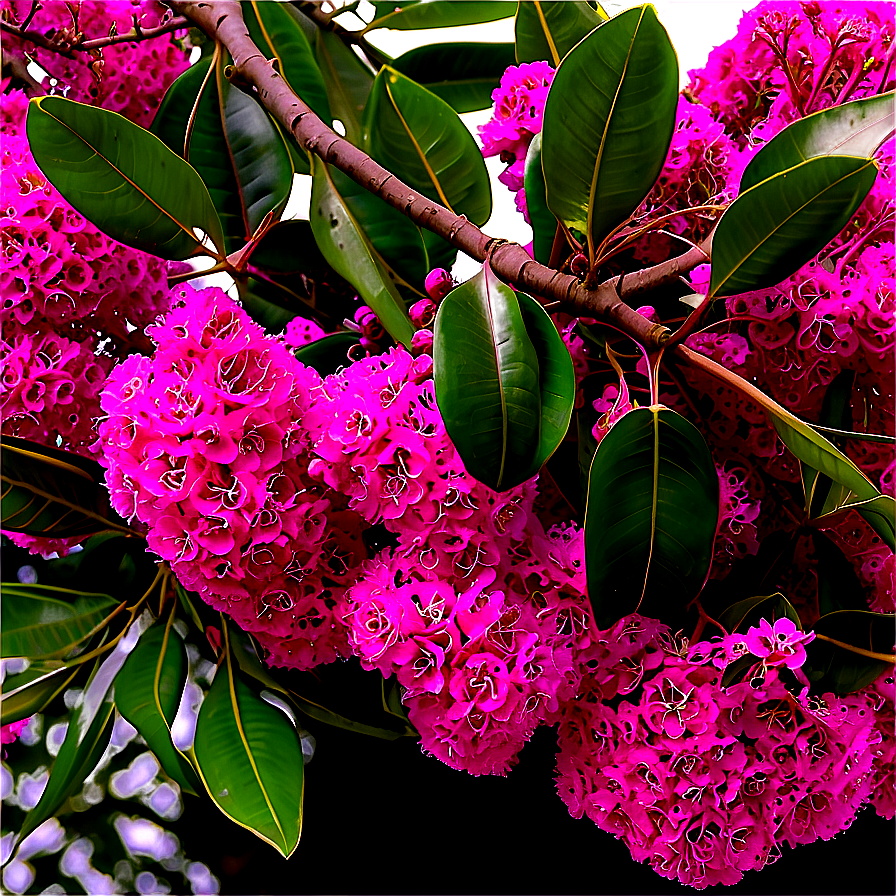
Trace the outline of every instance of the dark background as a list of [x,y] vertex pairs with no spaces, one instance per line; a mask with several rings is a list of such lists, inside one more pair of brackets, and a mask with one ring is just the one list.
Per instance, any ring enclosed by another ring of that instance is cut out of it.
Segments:
[[[189,804],[181,822],[170,827],[180,836],[187,856],[207,863],[221,881],[222,894],[682,894],[696,892],[633,862],[626,847],[585,818],[573,820],[554,789],[556,738],[553,729],[540,728],[522,752],[518,766],[505,778],[469,775],[449,768],[435,758],[423,756],[414,737],[388,742],[307,721],[317,740],[317,752],[306,769],[303,835],[297,850],[287,862],[275,850],[208,809],[199,821]],[[896,825],[865,807],[848,831],[831,840],[790,849],[773,865],[749,874],[736,886],[708,888],[704,893],[858,896],[896,893]]]

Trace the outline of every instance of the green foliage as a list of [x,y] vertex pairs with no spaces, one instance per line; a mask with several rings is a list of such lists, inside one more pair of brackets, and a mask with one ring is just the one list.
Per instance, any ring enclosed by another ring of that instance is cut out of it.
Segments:
[[2,480],[2,504],[3,528],[8,531],[59,538],[82,536],[108,531],[131,532],[110,508],[102,468],[96,462],[62,450],[50,448],[23,439],[3,435],[0,462],[0,476]]
[[572,48],[595,28],[609,18],[602,9],[596,10],[582,0],[567,0],[561,3],[550,0],[522,0],[519,4],[515,20],[515,43],[517,64],[542,60],[556,68]]
[[35,98],[28,106],[27,133],[35,160],[49,180],[73,207],[115,240],[168,259],[182,259],[207,252],[193,228],[205,232],[220,252],[224,245],[221,225],[207,190],[197,172],[150,133],[113,112],[54,96]]
[[879,147],[893,132],[896,122],[895,95],[893,91],[886,94],[873,96],[825,109],[795,121],[770,140],[754,157],[744,172],[740,186],[741,193],[781,172],[796,166],[809,159],[832,155],[871,158]]
[[488,220],[492,210],[491,187],[482,154],[474,139],[450,105],[393,68],[384,66],[375,80],[364,113],[364,149],[388,170],[401,170],[403,180],[419,192],[479,225]]
[[619,14],[592,32],[565,57],[556,73],[544,110],[542,138],[542,163],[545,176],[548,207],[562,223],[585,234],[591,263],[604,238],[635,211],[656,181],[666,157],[673,131],[678,101],[678,62],[673,46],[650,3]]
[[515,292],[499,281],[487,266],[476,276],[451,292],[440,304],[434,327],[434,378],[437,401],[448,433],[471,475],[498,491],[509,489],[531,477],[540,436],[539,365],[534,346],[527,333]]
[[304,780],[302,748],[295,730],[284,713],[254,694],[237,675],[228,646],[225,651],[226,658],[201,706],[196,726],[193,754],[197,770],[210,797],[222,812],[272,845],[286,858],[297,848],[301,834]]
[[802,624],[798,613],[784,595],[777,593],[776,594],[752,597],[735,603],[730,606],[719,616],[718,621],[730,635],[736,632],[744,633],[750,628],[758,625],[761,618],[771,621],[783,618],[789,619],[802,631]]
[[396,30],[409,30],[423,28],[437,28],[481,23],[499,20],[514,15],[515,6],[505,0],[415,0],[415,2],[393,2],[393,0],[375,0],[376,17],[364,30],[372,30],[379,27],[384,27]]
[[317,244],[328,263],[357,290],[364,302],[372,309],[391,336],[398,342],[409,348],[414,330],[401,298],[382,261],[372,248],[336,187],[328,167],[318,159],[313,164],[313,185],[311,199],[311,225]]
[[544,265],[549,263],[558,225],[557,220],[547,206],[545,180],[542,164],[542,136],[539,132],[533,139],[529,147],[525,163],[525,194],[527,202],[527,209],[533,231],[533,254],[535,259]]
[[708,294],[713,299],[774,285],[792,274],[824,248],[846,225],[868,193],[877,175],[877,165],[873,160],[841,156],[820,156],[781,171],[739,195],[726,211],[714,232],[712,250],[712,275]]
[[391,66],[446,102],[459,114],[489,108],[492,104],[492,93],[498,86],[506,68],[514,64],[514,45],[509,43],[482,44],[478,43],[445,43],[426,45],[412,49],[394,60]]
[[135,649],[130,653],[116,679],[115,707],[124,718],[136,728],[165,771],[186,792],[196,796],[201,787],[191,767],[172,743],[170,728],[180,703],[187,676],[187,656],[182,640],[171,627],[172,615],[167,625],[157,624],[144,633]]
[[709,571],[719,510],[719,480],[705,441],[694,425],[670,409],[658,405],[632,410],[618,421],[600,443],[591,465],[585,524],[585,555],[589,595],[598,627],[607,628],[622,617],[634,612],[661,618],[673,616],[699,594]]

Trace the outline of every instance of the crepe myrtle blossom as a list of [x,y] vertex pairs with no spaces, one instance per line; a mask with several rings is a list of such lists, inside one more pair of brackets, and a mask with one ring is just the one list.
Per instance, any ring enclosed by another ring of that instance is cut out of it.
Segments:
[[803,665],[806,659],[805,645],[815,639],[815,632],[804,633],[800,631],[791,619],[783,617],[771,623],[762,618],[758,627],[751,627],[746,634],[744,643],[751,654],[761,658],[766,668],[784,665],[791,670],[797,669]]

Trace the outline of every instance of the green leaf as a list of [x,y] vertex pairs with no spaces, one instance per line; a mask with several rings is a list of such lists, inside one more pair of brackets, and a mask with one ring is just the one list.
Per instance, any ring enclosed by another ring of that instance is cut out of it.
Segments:
[[361,116],[375,77],[336,34],[325,29],[319,29],[315,37],[314,50],[316,60],[323,74],[333,118],[343,123],[346,139],[358,146],[362,138]]
[[510,43],[493,43],[458,42],[419,46],[403,54],[391,63],[393,68],[427,89],[447,103],[459,114],[490,108],[492,104],[492,93],[499,87],[501,78],[507,67],[515,64],[514,45]]
[[810,535],[817,564],[817,583],[818,615],[823,616],[839,610],[867,610],[867,599],[865,593],[854,567],[837,544],[819,530],[813,530]]
[[808,160],[769,178],[738,196],[723,215],[714,233],[712,245],[712,269],[709,298],[719,298],[776,284],[792,274],[824,248],[847,224],[869,191],[877,175],[877,164],[872,160],[840,156],[826,156]]
[[286,687],[274,678],[268,668],[261,663],[252,640],[249,635],[231,626],[227,626],[232,656],[241,671],[266,687],[282,695],[292,708],[314,720],[345,730],[386,740],[395,740],[405,735],[408,730],[397,730],[374,726],[354,721],[321,706],[303,697]]
[[440,304],[434,326],[434,379],[437,402],[448,433],[470,475],[497,491],[509,489],[531,477],[533,463],[540,446],[540,396],[538,359],[521,314],[519,302],[513,290],[499,281],[486,264],[480,273],[451,292]]
[[287,204],[293,185],[293,168],[289,152],[279,128],[260,104],[241,90],[231,86],[224,76],[224,66],[229,57],[222,54],[218,59],[215,75],[217,84],[221,121],[240,196],[245,240],[249,240],[269,212],[278,218]]
[[210,67],[211,57],[201,59],[187,69],[175,79],[166,92],[149,128],[150,132],[159,138],[171,150],[183,158],[185,157],[185,138],[191,113],[202,84]]
[[325,81],[317,62],[310,43],[299,23],[291,16],[284,3],[253,2],[240,4],[251,37],[267,58],[274,57],[278,60],[280,72],[293,91],[329,126],[332,120]]
[[315,242],[309,220],[297,220],[282,221],[272,227],[259,242],[250,257],[250,266],[275,274],[307,272],[317,268],[324,268],[326,263]]
[[254,694],[236,674],[229,644],[225,639],[225,663],[218,669],[211,687],[200,708],[196,726],[193,753],[202,782],[214,802],[223,813],[273,846],[285,857],[289,857],[297,846],[301,835],[303,790],[303,753],[297,733],[285,714]]
[[525,328],[535,350],[539,368],[539,386],[541,417],[538,448],[530,469],[534,476],[554,453],[566,436],[575,400],[576,386],[575,375],[570,353],[549,315],[538,301],[523,293],[516,293]]
[[346,367],[351,363],[347,355],[351,347],[360,343],[359,335],[349,332],[339,332],[318,339],[301,347],[294,352],[296,359],[305,366],[314,368],[322,377],[336,372],[341,367]]
[[515,13],[515,6],[505,0],[417,0],[413,2],[396,2],[386,1],[372,3],[376,9],[376,18],[365,28],[364,32],[381,27],[397,30],[411,30],[458,26],[495,21],[510,17]]
[[71,685],[83,666],[79,665],[67,669],[60,661],[34,662],[22,673],[7,675],[3,683],[3,697],[0,703],[0,725],[5,725],[25,719],[38,712],[43,712],[56,697]]
[[823,110],[792,122],[760,149],[745,170],[739,187],[742,193],[763,181],[808,159],[832,155],[870,158],[879,147],[893,132],[896,122],[895,92],[890,91]]
[[401,172],[403,181],[429,198],[466,217],[475,224],[482,225],[490,218],[492,207],[491,186],[483,156],[472,135],[447,103],[391,67],[384,66],[375,80],[364,114],[364,147],[372,157],[389,170]]
[[[201,60],[184,72],[167,91],[151,129],[170,149],[186,159],[202,178],[223,228],[225,250],[229,253],[236,251],[244,246],[246,230],[239,190],[222,123],[217,83],[213,73],[206,79],[212,59]],[[192,118],[192,127],[188,144],[186,140],[188,126]]]
[[54,96],[36,97],[30,102],[27,118],[28,140],[35,160],[45,175],[71,205],[106,234],[120,242],[167,259],[182,260],[196,254],[208,254],[194,228],[205,231],[219,251],[224,247],[222,227],[206,188],[197,172],[153,135],[114,112]]
[[69,452],[43,446],[27,440],[4,435],[1,442],[0,473],[2,480],[2,506],[3,528],[8,531],[57,538],[84,536],[111,531],[131,534],[131,530],[110,508],[102,467],[94,461]]
[[842,610],[827,614],[818,619],[814,628],[816,638],[806,646],[807,658],[803,668],[810,682],[814,693],[832,692],[839,696],[855,692],[875,681],[878,677],[892,667],[896,659],[893,654],[895,615],[859,610]]
[[782,618],[790,619],[801,632],[802,624],[798,613],[784,595],[777,593],[772,595],[756,596],[734,603],[718,616],[718,621],[730,635],[736,632],[745,633],[751,627],[756,627],[762,618],[772,622]]
[[774,408],[766,406],[773,426],[784,444],[801,462],[825,475],[837,484],[850,490],[857,500],[841,506],[841,510],[851,507],[858,511],[892,549],[896,546],[894,527],[896,503],[891,496],[884,496],[857,466],[831,443],[802,421],[775,404]]
[[374,250],[395,273],[410,284],[422,289],[429,268],[426,249],[420,228],[408,218],[337,169],[331,168],[329,172],[334,186]]
[[187,655],[182,641],[168,621],[168,625],[156,624],[143,635],[135,649],[130,653],[116,679],[115,705],[121,715],[135,727],[168,776],[175,780],[183,791],[197,796],[201,787],[191,767],[175,747],[171,739],[170,728],[178,709],[187,677]]
[[62,657],[95,632],[120,602],[105,594],[89,594],[41,585],[25,585],[5,583],[3,587],[3,625],[0,634],[3,657]]
[[606,628],[625,615],[635,612],[661,619],[679,611],[700,592],[709,571],[719,511],[719,485],[716,470],[703,437],[689,421],[668,408],[656,405],[635,409],[624,415],[601,441],[591,466],[585,524],[585,553],[589,594],[598,628]]
[[51,768],[48,782],[36,806],[28,813],[19,832],[19,842],[60,809],[67,799],[82,788],[87,777],[95,769],[105,750],[111,736],[114,720],[114,705],[112,701],[111,686],[125,655],[119,648],[103,662],[99,660],[82,694],[81,702],[73,709],[63,742]]
[[808,425],[746,380],[713,361],[679,344],[676,352],[749,398],[764,409],[782,441],[800,462],[826,475],[836,483],[846,487],[855,495],[855,500],[839,509],[853,508],[863,516],[892,550],[896,544],[894,529],[896,522],[896,503],[891,496],[882,495],[862,471],[830,442]]
[[328,167],[317,158],[312,162],[313,178],[310,211],[311,227],[320,250],[331,267],[357,290],[361,298],[374,312],[393,339],[409,348],[415,330],[397,290],[335,186]]
[[607,19],[606,13],[602,15],[582,0],[568,0],[564,3],[551,0],[524,0],[519,3],[515,21],[516,60],[518,64],[542,60],[556,68],[569,51],[581,40]]
[[[807,512],[810,518],[815,518],[834,511],[847,502],[851,493],[848,488],[834,484],[830,478],[800,462],[800,470]],[[838,427],[848,430],[852,424],[852,414],[850,402],[855,382],[855,370],[843,370],[836,376],[826,389],[818,423],[828,427]]]
[[678,101],[678,64],[675,51],[651,4],[625,11],[601,25],[569,52],[558,68],[545,106],[542,135],[542,158],[549,208],[561,222],[586,234],[591,261],[602,240],[636,210],[655,182],[664,164],[674,128]]
[[534,258],[542,264],[549,264],[558,222],[547,206],[545,180],[542,165],[542,134],[538,133],[532,140],[526,156],[524,182],[527,208],[533,231],[533,248]]

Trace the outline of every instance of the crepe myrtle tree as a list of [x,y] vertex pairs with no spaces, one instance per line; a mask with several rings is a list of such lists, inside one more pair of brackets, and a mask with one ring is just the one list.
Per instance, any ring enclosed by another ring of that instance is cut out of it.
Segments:
[[[375,1],[367,23],[315,2],[3,2],[2,205],[4,252],[2,523],[7,542],[44,556],[26,577],[3,568],[3,741],[79,687],[48,782],[3,857],[61,813],[104,757],[117,718],[137,730],[170,782],[290,856],[300,844],[307,723],[326,749],[326,725],[388,739],[417,737],[424,752],[471,774],[506,775],[539,725],[557,728],[556,790],[574,817],[586,815],[661,875],[694,887],[733,883],[792,847],[842,832],[865,804],[894,817],[894,550],[893,5],[761,2],[680,93],[677,54],[650,3],[609,16],[597,3]],[[473,24],[514,16],[513,44],[434,43],[392,59],[367,40],[368,32]],[[527,247],[482,232],[493,202],[483,155],[496,155],[534,238]],[[349,686],[327,688],[327,665],[353,657],[382,697],[352,718]],[[311,179],[309,218],[282,219],[297,173]],[[457,114],[494,106],[477,143]],[[449,273],[459,250],[483,265],[461,284]],[[233,296],[189,281],[219,271],[233,279]],[[215,670],[201,688],[191,670],[201,655]]]

